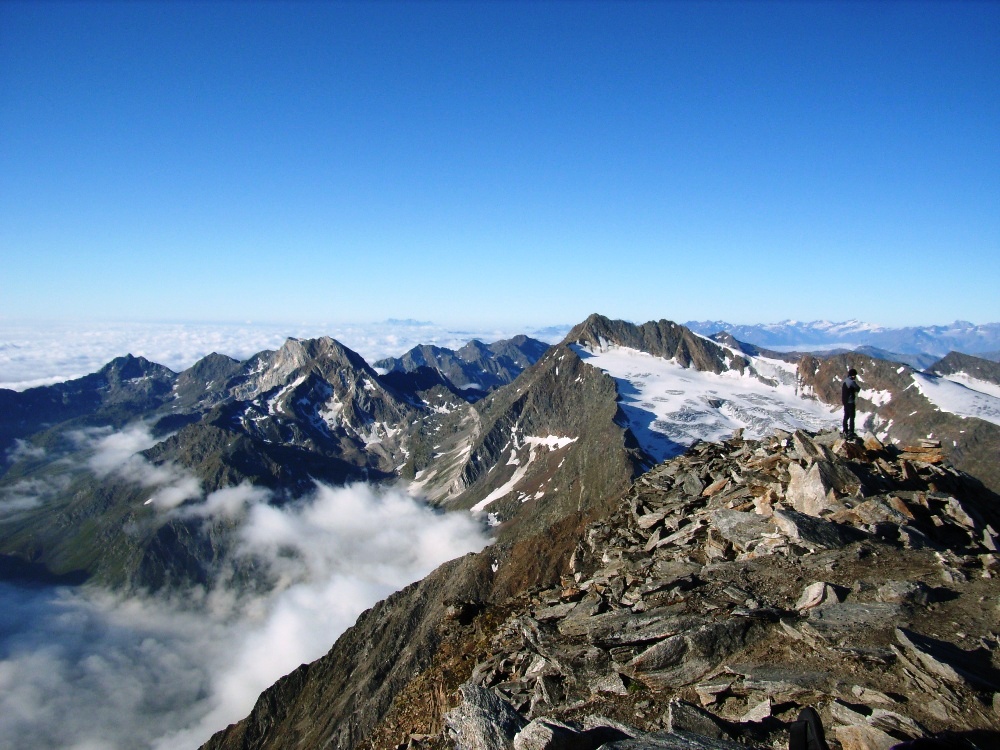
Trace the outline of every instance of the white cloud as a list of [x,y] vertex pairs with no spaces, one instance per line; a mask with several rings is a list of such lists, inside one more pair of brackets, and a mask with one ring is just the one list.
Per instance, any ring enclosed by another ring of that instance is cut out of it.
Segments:
[[167,750],[195,747],[218,730],[246,715],[261,691],[300,664],[320,657],[361,612],[397,589],[419,579],[445,560],[485,547],[487,539],[467,514],[439,514],[397,490],[381,491],[366,485],[338,488],[319,486],[310,498],[283,508],[269,507],[267,491],[245,485],[210,494],[202,504],[189,504],[171,513],[216,518],[246,513],[239,554],[251,556],[277,576],[281,584],[266,596],[247,598],[219,583],[210,591],[195,589],[173,599],[120,598],[97,589],[20,589],[0,584],[0,746],[43,748],[128,748],[144,746]]
[[20,439],[15,439],[12,447],[7,450],[7,459],[9,463],[14,463],[23,460],[41,460],[46,456],[46,452],[44,448],[40,446],[35,446],[24,440]]
[[457,330],[429,323],[411,324],[403,320],[366,324],[178,323],[63,323],[57,324],[0,322],[0,387],[18,390],[50,384],[96,371],[113,358],[132,353],[180,372],[213,351],[243,360],[262,350],[279,348],[287,337],[310,338],[329,335],[360,354],[370,363],[387,356],[397,356],[419,344],[430,344],[457,349],[474,337],[489,342],[524,333],[552,343],[562,338],[569,327],[533,331],[529,329]]
[[162,510],[175,508],[188,500],[201,498],[203,492],[199,480],[188,471],[170,462],[154,464],[139,454],[157,444],[161,439],[153,436],[147,425],[140,423],[135,423],[119,431],[113,431],[107,427],[73,430],[66,434],[79,450],[91,452],[84,464],[100,479],[114,474],[128,481],[156,489],[147,502]]

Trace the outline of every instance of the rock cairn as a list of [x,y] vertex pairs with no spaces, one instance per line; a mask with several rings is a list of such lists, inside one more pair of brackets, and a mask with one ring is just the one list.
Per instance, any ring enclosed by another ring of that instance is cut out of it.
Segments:
[[459,706],[445,716],[448,740],[459,748],[663,747],[787,747],[787,727],[805,705],[819,709],[832,748],[880,750],[909,739],[945,735],[970,747],[1000,747],[1000,591],[996,499],[975,480],[949,467],[939,443],[900,448],[885,446],[869,433],[862,441],[845,441],[836,434],[798,432],[752,441],[738,433],[725,443],[704,443],[640,476],[615,515],[590,525],[573,554],[561,586],[538,592],[502,626],[461,691]]

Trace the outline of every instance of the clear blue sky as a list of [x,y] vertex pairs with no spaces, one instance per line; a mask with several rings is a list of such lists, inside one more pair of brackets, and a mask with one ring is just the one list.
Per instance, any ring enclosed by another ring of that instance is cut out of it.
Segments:
[[0,318],[355,321],[410,317],[443,323],[572,324],[593,311],[634,320],[711,318],[742,322],[857,318],[887,325],[1000,321],[1000,3],[471,3],[23,3],[3,1],[0,16]]

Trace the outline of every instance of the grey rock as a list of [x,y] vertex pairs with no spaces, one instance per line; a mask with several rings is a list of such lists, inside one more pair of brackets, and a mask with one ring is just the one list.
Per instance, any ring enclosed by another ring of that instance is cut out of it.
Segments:
[[776,532],[776,526],[771,522],[756,513],[731,510],[716,510],[711,515],[711,522],[714,529],[724,538],[741,550],[746,550],[761,540],[762,535]]
[[834,727],[833,734],[844,750],[889,750],[899,744],[899,740],[876,728],[865,724],[861,725],[851,725]]
[[849,602],[824,605],[809,611],[808,624],[822,636],[833,639],[849,637],[860,628],[869,633],[878,630],[888,630],[894,627],[902,616],[902,609],[899,604],[889,603],[862,603]]
[[684,633],[669,637],[641,653],[626,666],[626,673],[652,686],[677,686],[689,684],[705,676],[723,660],[744,647],[749,643],[758,627],[756,621],[742,618],[731,618],[718,622],[709,622]]
[[796,610],[806,610],[814,608],[824,604],[839,603],[840,599],[835,590],[830,584],[823,582],[816,582],[804,588],[795,606]]
[[797,430],[792,434],[793,445],[800,458],[810,463],[818,460],[827,461],[833,460],[831,452],[822,444],[812,438],[801,430]]
[[909,604],[923,606],[928,603],[930,591],[926,585],[919,581],[888,581],[877,588],[877,599],[882,602]]
[[834,523],[793,510],[774,510],[773,518],[780,531],[793,540],[816,549],[836,549],[867,536],[863,531],[839,524]]
[[684,605],[674,605],[647,610],[639,614],[625,611],[610,612],[595,616],[580,624],[591,642],[606,646],[625,645],[662,639],[676,634],[692,627],[700,622],[699,618],[684,614]]
[[819,516],[822,512],[842,510],[846,507],[840,498],[860,493],[862,489],[861,480],[845,465],[824,460],[817,460],[806,470],[794,463],[789,465],[790,480],[786,492],[786,501],[799,511],[814,516]]
[[671,733],[682,732],[687,732],[715,739],[732,739],[727,729],[727,723],[721,720],[709,712],[699,707],[684,701],[676,700],[670,702],[667,713],[666,730]]
[[908,654],[916,660],[927,672],[936,677],[957,684],[967,683],[977,688],[1000,693],[1000,682],[994,675],[984,673],[989,667],[988,659],[982,669],[978,664],[975,656],[950,643],[930,638],[902,628],[896,628],[895,633],[897,640]]
[[680,483],[681,489],[688,495],[694,497],[700,496],[705,488],[705,484],[695,472],[689,472]]
[[514,750],[573,750],[580,747],[580,733],[577,729],[556,720],[544,718],[536,718],[529,723],[514,737],[513,744]]
[[648,734],[633,739],[614,741],[601,746],[602,750],[746,750],[750,746],[727,740],[707,737],[682,731],[682,732]]
[[508,750],[513,747],[514,738],[528,722],[493,691],[476,685],[466,683],[460,686],[462,701],[456,708],[445,714],[445,724],[458,750]]

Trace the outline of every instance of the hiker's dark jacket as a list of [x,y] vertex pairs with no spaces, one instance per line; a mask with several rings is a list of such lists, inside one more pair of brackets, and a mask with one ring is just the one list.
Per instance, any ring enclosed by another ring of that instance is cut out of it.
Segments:
[[843,381],[842,388],[842,404],[846,406],[855,404],[857,394],[861,389],[853,377],[849,376]]

